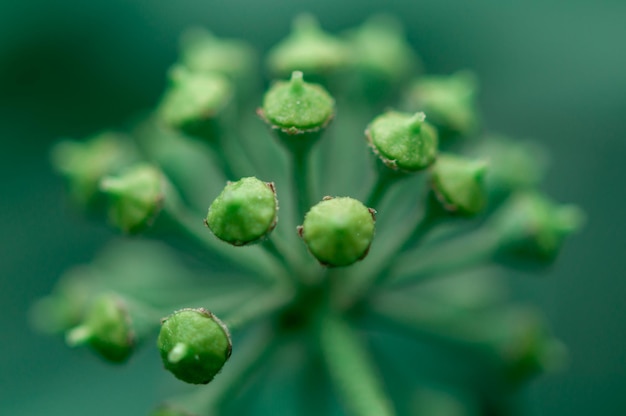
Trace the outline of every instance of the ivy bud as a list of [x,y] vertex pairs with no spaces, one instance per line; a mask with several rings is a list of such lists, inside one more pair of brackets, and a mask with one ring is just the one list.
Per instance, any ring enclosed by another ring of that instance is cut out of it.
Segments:
[[210,143],[214,143],[218,134],[218,123],[217,119],[231,101],[232,95],[232,87],[230,83],[224,76],[217,73],[211,73],[191,72],[181,66],[175,66],[170,73],[171,85],[162,99],[157,110],[158,116],[166,126],[190,136],[204,139]]
[[277,77],[283,77],[297,70],[303,71],[312,75],[322,77],[348,67],[350,60],[350,50],[343,41],[323,31],[313,16],[305,14],[297,17],[294,21],[292,27],[292,32],[287,38],[271,49],[268,55],[267,65],[273,75]]
[[264,182],[254,177],[247,177],[235,182],[229,182],[218,197],[214,200],[209,208],[205,223],[209,228],[219,239],[236,246],[240,246],[256,242],[268,235],[274,228],[277,222],[277,213],[278,207],[274,184]]
[[188,30],[183,35],[181,41],[181,60],[184,66],[193,72],[210,73],[218,73],[225,76],[237,84],[246,83],[252,75],[256,73],[256,54],[251,46],[242,41],[234,39],[220,39],[202,27],[197,27]]
[[306,147],[316,140],[321,132],[330,122],[334,116],[334,100],[322,86],[308,83],[303,80],[303,73],[295,70],[287,82],[281,81],[274,83],[264,96],[263,105],[258,111],[259,116],[273,129],[278,132],[279,137],[288,148],[295,146],[299,144]]
[[486,203],[486,194],[484,186],[484,177],[487,163],[449,154],[440,154],[431,171],[431,186],[439,202],[446,211],[453,214],[466,215],[474,215],[482,211]]
[[357,29],[349,33],[350,46],[354,49],[355,62],[357,69],[367,75],[370,80],[379,80],[391,83],[398,83],[404,81],[409,74],[419,65],[419,59],[406,39],[403,29],[397,20],[389,16],[380,15],[370,19]]
[[324,200],[313,206],[305,216],[303,225],[298,227],[298,231],[310,251],[322,265],[335,267],[348,266],[364,258],[367,254],[374,236],[375,226],[375,211],[364,206],[360,201],[347,197],[333,198],[325,196]]
[[492,220],[502,235],[501,249],[503,253],[541,261],[551,261],[556,257],[566,237],[580,228],[584,221],[584,214],[579,207],[571,205],[560,205],[553,202],[536,192],[519,192],[510,198]]
[[160,171],[149,165],[141,164],[133,167],[118,176],[112,176],[103,178],[100,185],[101,190],[109,197],[109,219],[112,225],[127,233],[136,233],[141,231],[152,223],[162,208],[164,199],[164,180]]
[[438,128],[458,134],[465,135],[474,132],[479,124],[479,120],[476,101],[477,85],[476,77],[469,71],[461,71],[449,76],[424,76],[415,81],[409,89],[407,99],[407,107],[413,111],[417,110],[424,111]]
[[370,124],[365,132],[369,145],[373,151],[387,167],[395,171],[408,172],[414,172],[424,169],[433,163],[437,155],[438,136],[436,130],[425,121],[426,116],[422,113],[411,114],[390,111],[375,118]]
[[98,203],[99,192],[98,183],[103,176],[117,172],[134,161],[136,157],[134,149],[130,144],[130,140],[119,133],[106,132],[82,142],[74,141],[61,141],[54,146],[51,154],[53,167],[66,179],[72,200],[81,206],[88,208]]
[[86,344],[106,360],[118,363],[126,361],[133,351],[135,343],[135,335],[126,305],[121,298],[113,294],[101,294],[95,299],[87,311],[83,323],[68,332],[66,338],[68,344],[72,346]]
[[200,308],[198,309],[183,309],[175,312],[163,320],[157,343],[163,363],[166,369],[173,373],[176,378],[191,384],[208,384],[221,369],[231,355],[232,345],[229,331],[225,325],[209,311]]

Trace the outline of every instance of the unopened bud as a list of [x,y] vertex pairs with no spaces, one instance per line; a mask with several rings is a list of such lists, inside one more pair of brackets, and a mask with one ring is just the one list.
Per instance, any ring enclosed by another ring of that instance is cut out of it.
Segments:
[[469,215],[474,215],[483,210],[486,202],[486,194],[483,181],[486,168],[486,163],[449,154],[440,154],[431,170],[432,189],[445,210],[452,214]]

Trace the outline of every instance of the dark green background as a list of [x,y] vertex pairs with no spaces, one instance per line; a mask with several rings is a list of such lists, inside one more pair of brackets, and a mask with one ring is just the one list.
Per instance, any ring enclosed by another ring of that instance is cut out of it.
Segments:
[[137,112],[150,107],[157,100],[164,82],[164,71],[175,60],[178,33],[191,24],[204,24],[220,35],[246,38],[265,50],[288,31],[290,19],[300,11],[313,11],[328,30],[339,30],[358,24],[374,12],[388,11],[401,17],[429,72],[448,73],[465,67],[477,71],[482,83],[481,103],[489,128],[522,138],[530,137],[543,141],[554,155],[545,189],[558,200],[579,203],[589,215],[586,229],[569,241],[556,266],[541,278],[512,278],[518,297],[531,299],[544,307],[556,333],[571,347],[571,362],[567,371],[535,381],[526,393],[529,415],[626,415],[626,275],[626,223],[624,219],[626,131],[626,1],[389,1],[385,2],[333,1],[223,1],[71,0],[22,2],[5,0],[0,3],[0,253],[0,415],[80,415],[143,414],[170,386],[152,350],[141,353],[130,366],[112,369],[82,350],[70,351],[59,340],[35,334],[28,329],[25,312],[32,300],[48,292],[59,274],[70,265],[88,261],[109,236],[105,228],[73,216],[62,200],[62,185],[49,169],[46,151],[58,137],[82,137],[103,128],[123,125]]

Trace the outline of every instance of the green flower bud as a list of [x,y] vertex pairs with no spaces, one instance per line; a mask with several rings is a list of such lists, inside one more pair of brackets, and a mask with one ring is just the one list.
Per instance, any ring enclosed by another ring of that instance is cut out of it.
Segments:
[[69,345],[78,345],[87,344],[96,352],[105,359],[112,362],[120,363],[126,361],[133,351],[135,343],[135,336],[126,305],[118,296],[111,294],[103,294],[94,300],[87,312],[82,324],[69,331],[66,338]]
[[232,100],[232,87],[230,83],[224,76],[217,73],[208,73],[190,72],[183,67],[177,66],[171,70],[170,76],[172,84],[165,94],[157,110],[158,116],[166,126],[193,137],[198,137],[211,142],[216,141],[218,125],[217,118]]
[[478,126],[479,120],[476,101],[477,85],[476,77],[471,72],[463,71],[449,76],[427,76],[419,78],[410,88],[406,99],[409,110],[424,111],[432,122],[439,128],[463,135],[471,134]]
[[157,344],[165,368],[174,374],[176,378],[191,384],[208,384],[221,369],[231,355],[232,345],[229,331],[225,325],[209,311],[200,308],[198,309],[185,309],[177,311],[163,320]]
[[527,259],[533,259],[543,261],[551,261],[556,257],[566,237],[580,228],[584,221],[584,214],[579,207],[571,205],[558,205],[540,194],[533,192],[520,192],[510,198],[492,220],[502,236],[501,249],[503,253],[517,255]]
[[298,231],[310,251],[321,264],[335,267],[348,266],[364,258],[367,254],[374,236],[375,226],[375,211],[366,207],[360,201],[347,197],[333,198],[325,196],[324,200],[312,207],[306,215],[302,226],[298,227]]
[[127,233],[136,233],[151,225],[163,206],[164,196],[164,180],[161,172],[152,166],[140,164],[133,167],[118,176],[102,178],[100,188],[109,198],[109,220],[116,227]]
[[310,15],[300,15],[294,21],[292,28],[292,33],[269,52],[267,64],[272,74],[277,77],[283,77],[297,70],[316,76],[324,76],[342,69],[347,68],[350,62],[350,49],[339,39],[322,31],[316,19]]
[[424,113],[410,114],[390,111],[374,119],[370,124],[365,132],[369,145],[374,152],[386,166],[395,171],[408,172],[413,172],[421,170],[433,163],[437,155],[438,136],[436,130],[426,122]]
[[209,208],[205,223],[217,238],[236,246],[240,246],[256,242],[269,234],[276,226],[278,205],[273,183],[267,183],[253,177],[247,177],[235,182],[229,182],[218,197],[214,200]]
[[448,154],[440,154],[432,168],[431,173],[432,188],[438,200],[446,211],[450,213],[464,215],[474,215],[483,210],[486,203],[486,194],[483,181],[486,168],[486,163]]
[[357,68],[372,77],[394,83],[402,82],[419,65],[419,59],[407,41],[403,29],[397,20],[389,16],[380,15],[370,19],[357,29],[349,33],[350,45],[353,49]]
[[252,47],[243,41],[232,39],[219,39],[203,28],[197,27],[184,32],[182,39],[181,60],[184,66],[193,72],[212,73],[218,73],[227,77],[232,81],[239,84],[252,76],[256,71],[257,57]]
[[282,137],[288,146],[291,142],[302,138],[293,138],[289,136],[304,135],[308,136],[312,134],[315,138],[319,137],[318,133],[329,124],[334,116],[334,100],[322,86],[304,82],[302,72],[294,71],[289,82],[276,82],[265,94],[262,108],[258,110],[259,115],[274,129],[282,133]]
[[67,181],[71,198],[82,207],[90,207],[99,202],[98,200],[99,192],[98,183],[103,176],[117,172],[134,161],[136,157],[134,149],[130,144],[130,140],[120,134],[110,132],[106,132],[82,142],[72,141],[63,141],[56,144],[52,152],[52,165]]
[[548,159],[545,149],[535,142],[513,140],[500,136],[490,136],[473,149],[472,153],[489,161],[489,168],[485,180],[487,188],[490,193],[503,194],[522,188],[530,188],[540,183],[544,176],[547,166]]

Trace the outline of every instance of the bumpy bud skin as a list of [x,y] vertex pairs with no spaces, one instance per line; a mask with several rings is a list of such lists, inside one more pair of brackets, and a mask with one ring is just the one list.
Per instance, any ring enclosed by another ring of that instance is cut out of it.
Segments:
[[113,225],[128,233],[135,233],[140,231],[151,224],[162,208],[164,197],[164,189],[162,173],[150,165],[136,165],[119,176],[103,178],[100,185],[101,189],[109,198],[109,219]]
[[414,172],[424,169],[433,163],[437,155],[438,137],[436,130],[426,122],[424,113],[409,114],[391,111],[375,118],[366,129],[366,137],[372,150],[390,169],[406,172]]
[[450,213],[464,215],[475,215],[484,209],[486,202],[486,194],[483,180],[487,165],[481,161],[470,160],[465,158],[449,154],[440,154],[431,171],[432,188],[444,209]]
[[296,134],[319,130],[325,127],[332,119],[334,115],[334,100],[326,90],[320,85],[307,83],[303,81],[303,73],[299,71],[294,71],[290,80],[286,82],[280,81],[275,83],[265,94],[262,107],[259,111],[260,116],[274,129],[278,129],[288,134]]
[[228,329],[220,320],[207,310],[201,309],[184,309],[176,312],[163,321],[157,344],[165,368],[172,372],[176,378],[191,384],[208,384],[221,369],[230,356],[232,348],[231,338]]
[[287,75],[293,71],[298,70],[315,75],[322,76],[346,68],[350,62],[350,50],[341,40],[323,31],[314,17],[309,15],[301,15],[294,20],[292,33],[269,52],[267,64],[270,70],[275,76],[282,77]]
[[254,177],[247,177],[235,182],[228,183],[221,193],[213,202],[209,208],[206,220],[206,224],[216,237],[235,246],[241,246],[259,241],[273,230],[277,221],[277,201],[273,183],[266,183]]
[[210,142],[216,138],[216,118],[232,100],[232,87],[228,79],[218,73],[190,72],[182,67],[174,67],[170,72],[171,85],[165,94],[157,110],[157,114],[166,126],[190,136],[202,138]]
[[429,118],[437,127],[463,135],[471,134],[477,128],[479,121],[476,99],[477,87],[476,77],[468,71],[461,71],[449,76],[427,76],[419,78],[410,88],[406,99],[408,109],[414,111],[423,111],[428,114]]
[[374,236],[375,228],[374,211],[365,207],[360,201],[347,197],[333,198],[327,197],[324,200],[312,207],[305,217],[303,224],[299,229],[300,234],[312,254],[324,265],[337,267],[350,265],[366,256]]
[[119,363],[126,361],[133,351],[135,342],[135,336],[127,309],[122,299],[112,294],[104,294],[95,299],[88,311],[82,324],[68,332],[67,337],[68,344],[73,345],[87,344],[102,357],[109,361]]
[[72,199],[81,206],[88,206],[96,202],[98,195],[98,183],[103,176],[115,173],[129,164],[137,157],[129,139],[117,133],[107,132],[96,136],[84,142],[70,141],[62,141],[55,145],[52,152],[52,163],[56,171],[65,177]]
[[493,219],[502,234],[502,250],[525,258],[543,261],[551,261],[557,256],[566,237],[580,228],[584,221],[584,214],[577,206],[556,204],[540,194],[533,192],[519,192],[511,197]]

